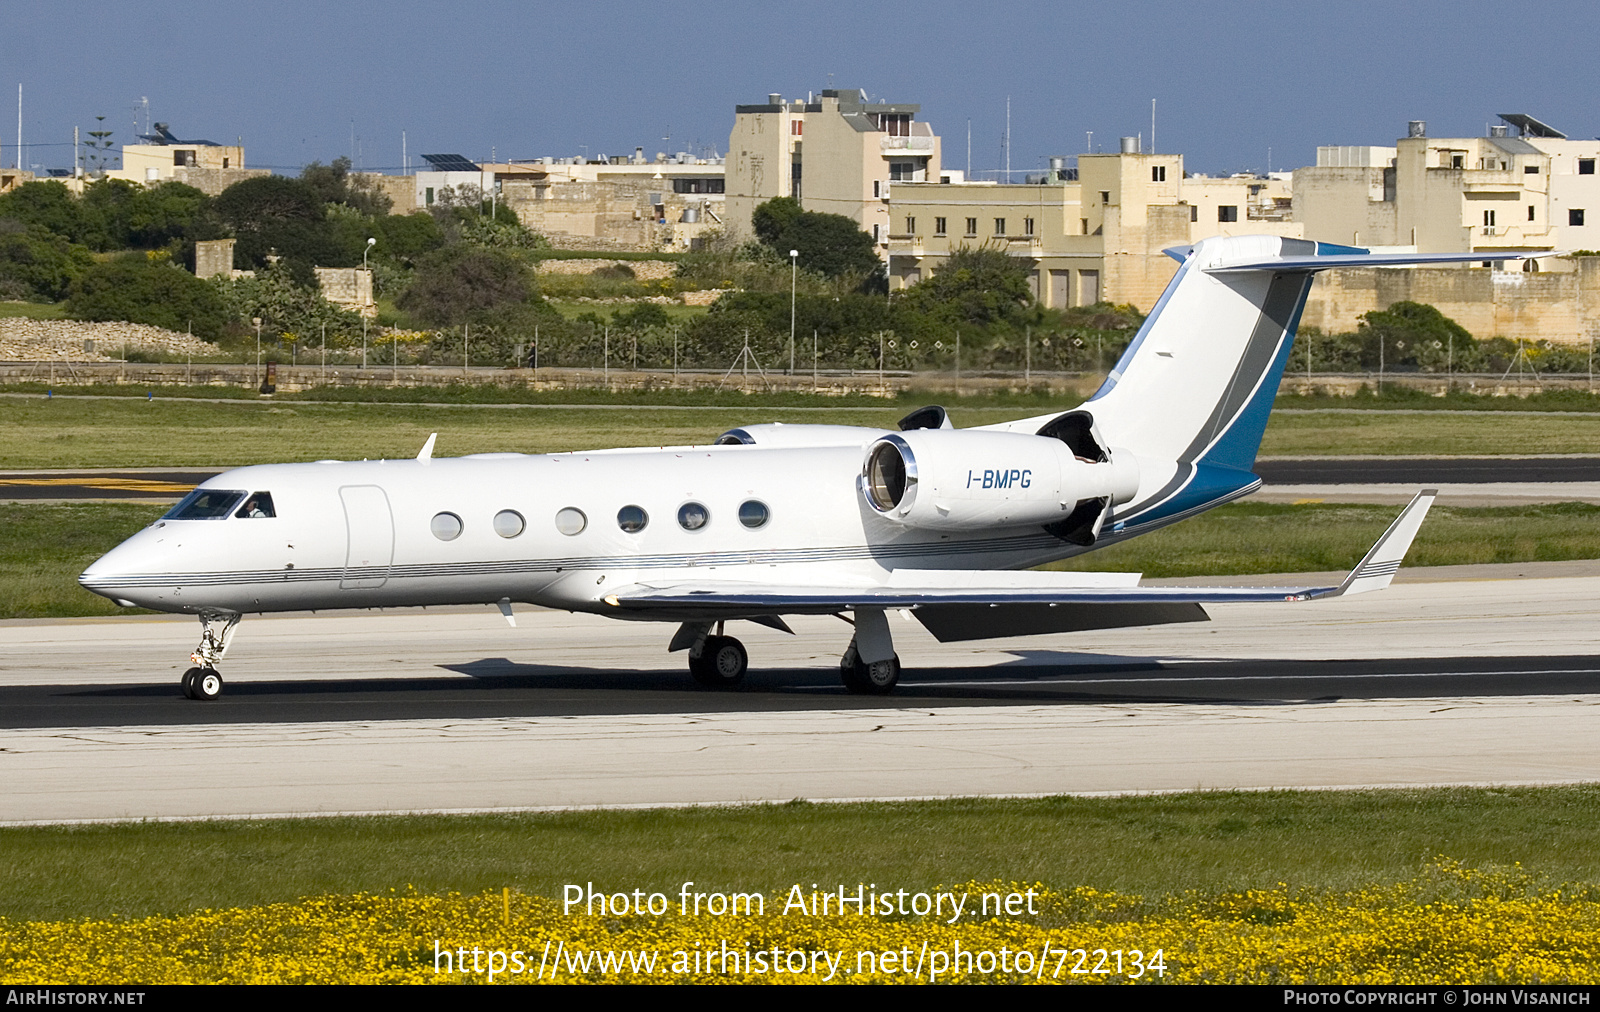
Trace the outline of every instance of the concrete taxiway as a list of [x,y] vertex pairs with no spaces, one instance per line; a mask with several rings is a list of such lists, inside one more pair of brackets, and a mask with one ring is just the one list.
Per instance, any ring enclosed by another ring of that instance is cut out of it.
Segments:
[[1218,606],[1212,623],[940,646],[912,620],[893,624],[906,673],[895,696],[870,700],[843,694],[833,668],[850,630],[833,618],[797,620],[797,638],[738,622],[753,663],[746,692],[696,690],[677,655],[665,654],[666,627],[528,610],[511,630],[492,609],[246,618],[225,669],[229,688],[214,704],[181,700],[175,684],[198,624],[169,618],[0,622],[0,822],[390,811],[436,811],[1005,794],[1087,793],[1242,788],[1570,782],[1600,780],[1599,575],[1571,566],[1530,577],[1482,566],[1474,578],[1398,585],[1380,594],[1306,604]]

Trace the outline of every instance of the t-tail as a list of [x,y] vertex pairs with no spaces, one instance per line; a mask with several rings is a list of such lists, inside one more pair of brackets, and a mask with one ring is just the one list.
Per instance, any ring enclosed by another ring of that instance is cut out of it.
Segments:
[[[1528,253],[1393,254],[1277,236],[1215,237],[1165,252],[1180,263],[1177,272],[1102,387],[1072,415],[1089,415],[1097,440],[1114,455],[1131,453],[1139,461],[1139,490],[1132,500],[1117,507],[1106,532],[1111,539],[1142,533],[1247,494],[1261,485],[1252,469],[1315,273],[1332,268],[1415,265],[1526,258]],[[1011,431],[1039,430],[1060,416],[1051,415],[994,427]]]

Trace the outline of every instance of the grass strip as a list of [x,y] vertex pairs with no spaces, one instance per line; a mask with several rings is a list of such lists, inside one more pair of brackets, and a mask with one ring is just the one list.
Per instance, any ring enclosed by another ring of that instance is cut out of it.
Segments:
[[[1170,527],[1046,568],[1138,572],[1154,577],[1333,571],[1351,569],[1398,513],[1397,507],[1323,504],[1292,505],[1243,503],[1228,505]],[[128,614],[107,600],[80,588],[75,578],[90,563],[166,511],[164,506],[121,503],[0,503],[0,619]],[[1600,558],[1600,505],[1563,503],[1487,508],[1434,507],[1407,557],[1407,564],[1437,566]]]
[[[1414,879],[1441,853],[1472,868],[1521,868],[1540,885],[1593,890],[1600,882],[1591,833],[1600,815],[1600,786],[1532,788],[1454,788],[1359,791],[1210,792],[1119,798],[967,799],[927,802],[814,804],[458,816],[411,816],[0,828],[0,917],[22,922],[183,915],[207,908],[253,907],[319,895],[382,894],[409,887],[427,895],[476,894],[508,887],[531,896],[559,897],[567,883],[593,883],[596,890],[678,893],[685,881],[702,891],[785,893],[795,884],[875,883],[879,889],[929,890],[942,883],[996,880],[1034,882],[1062,891],[1085,887],[1152,898],[1276,889],[1345,892]],[[1442,880],[1429,896],[1459,895]]]
[[[917,400],[832,403],[819,415],[816,403],[766,406],[705,404],[606,411],[554,406],[510,414],[467,404],[444,406],[403,403],[319,403],[308,401],[205,403],[183,398],[48,399],[8,398],[0,418],[0,468],[219,466],[324,459],[402,458],[412,456],[430,432],[440,432],[440,455],[501,451],[542,452],[638,445],[648,439],[652,445],[705,444],[731,427],[774,421],[893,427]],[[1500,413],[1438,415],[1376,411],[1274,415],[1261,448],[1265,455],[1314,456],[1363,454],[1462,455],[1549,453],[1600,453],[1600,416]],[[1010,420],[1031,410],[1023,405],[955,407],[951,415],[960,427]]]
[[0,923],[0,969],[13,984],[198,983],[1060,983],[1431,984],[1590,983],[1600,947],[1600,897],[1539,887],[1520,869],[1475,869],[1442,859],[1410,879],[1340,893],[1272,888],[1214,894],[1193,891],[1159,900],[1084,887],[1056,891],[1032,882],[975,881],[938,886],[932,894],[862,891],[869,913],[821,903],[820,890],[737,897],[716,913],[690,912],[688,896],[656,893],[658,912],[633,913],[631,895],[623,913],[518,893],[430,896],[412,891],[317,897],[298,902],[129,921]]

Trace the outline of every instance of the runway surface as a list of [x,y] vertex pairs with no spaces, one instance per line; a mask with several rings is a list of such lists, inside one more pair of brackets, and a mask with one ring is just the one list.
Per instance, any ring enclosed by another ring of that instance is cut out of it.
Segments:
[[891,698],[848,697],[837,685],[836,664],[850,630],[833,618],[798,619],[795,638],[740,622],[729,628],[748,645],[753,667],[746,692],[699,691],[665,646],[669,628],[528,610],[511,630],[492,609],[246,618],[224,670],[230,681],[222,699],[210,704],[181,700],[175,687],[198,623],[163,618],[0,622],[0,820],[9,822],[381,811],[437,811],[758,801],[1243,788],[1571,782],[1600,779],[1599,575],[1400,584],[1383,593],[1311,604],[1217,606],[1213,623],[940,646],[913,621],[892,622],[906,674]]

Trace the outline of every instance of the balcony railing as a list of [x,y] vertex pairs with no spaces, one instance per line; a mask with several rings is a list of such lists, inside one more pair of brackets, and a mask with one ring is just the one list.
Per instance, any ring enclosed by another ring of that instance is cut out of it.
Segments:
[[880,139],[880,150],[884,153],[908,153],[927,154],[931,155],[935,146],[935,138],[930,136],[886,136]]

